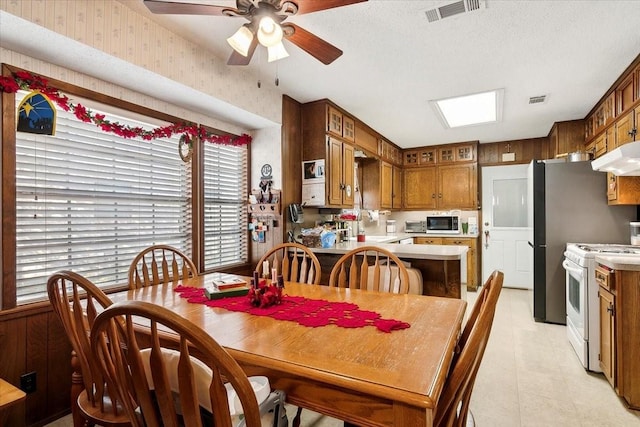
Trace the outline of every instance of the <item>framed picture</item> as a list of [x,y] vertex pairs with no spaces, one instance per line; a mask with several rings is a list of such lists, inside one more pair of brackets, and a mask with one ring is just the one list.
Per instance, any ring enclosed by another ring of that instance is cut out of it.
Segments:
[[304,161],[302,162],[303,176],[303,182],[320,181],[325,179],[325,159],[317,159],[319,160]]

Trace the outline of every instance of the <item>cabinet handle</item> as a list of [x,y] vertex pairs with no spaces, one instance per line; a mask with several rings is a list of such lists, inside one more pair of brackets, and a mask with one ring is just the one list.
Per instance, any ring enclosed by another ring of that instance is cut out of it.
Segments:
[[438,196],[438,198],[442,198],[442,193],[439,193]]
[[433,193],[432,196],[433,199],[437,198],[436,197],[435,193]]
[[611,316],[614,316],[614,309],[613,304],[610,304],[607,308],[607,312],[609,312]]

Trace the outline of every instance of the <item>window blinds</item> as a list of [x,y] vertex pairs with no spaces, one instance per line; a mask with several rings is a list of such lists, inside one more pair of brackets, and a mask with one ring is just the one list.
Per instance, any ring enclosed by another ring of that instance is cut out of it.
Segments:
[[[170,244],[190,254],[191,210],[190,167],[181,160],[177,152],[178,137],[148,141],[121,138],[113,134],[104,132],[93,124],[81,122],[70,113],[57,108],[57,123],[55,137],[17,132],[16,151],[16,276],[18,304],[46,298],[46,281],[50,274],[63,269],[76,271],[101,287],[126,284],[129,264],[139,251],[152,244]],[[82,104],[96,113],[104,113],[108,120],[149,129],[160,124],[152,118],[143,121],[126,112],[116,115],[99,110],[83,100]],[[21,92],[15,97],[18,104],[27,92]]]
[[241,147],[204,143],[204,270],[248,261],[248,242],[246,202],[248,183],[248,150],[246,146]]

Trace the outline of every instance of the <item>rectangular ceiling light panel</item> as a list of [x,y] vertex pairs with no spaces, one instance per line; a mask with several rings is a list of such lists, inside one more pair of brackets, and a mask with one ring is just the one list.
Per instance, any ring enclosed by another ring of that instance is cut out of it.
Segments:
[[452,128],[484,124],[497,122],[501,120],[502,106],[502,98],[503,90],[500,89],[491,91],[438,100],[430,101],[433,107],[446,128]]

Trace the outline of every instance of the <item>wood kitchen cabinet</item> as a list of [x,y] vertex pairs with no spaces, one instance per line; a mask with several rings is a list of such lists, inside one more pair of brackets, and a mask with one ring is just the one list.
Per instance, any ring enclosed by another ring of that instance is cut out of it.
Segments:
[[640,107],[632,110],[620,117],[616,122],[616,148],[627,143],[640,140],[640,136],[638,128],[640,127]]
[[405,209],[437,209],[437,167],[424,167],[418,168],[405,169],[403,173],[403,205]]
[[326,100],[322,100],[302,105],[302,138],[303,142],[302,151],[303,161],[325,159],[325,195],[324,207],[352,208],[354,203],[354,147],[351,142],[354,138],[355,126],[353,119],[345,114],[336,106]]
[[403,208],[408,209],[477,209],[478,204],[477,187],[477,142],[467,143],[450,144],[439,146],[425,147],[418,149],[405,150],[403,157]]
[[477,238],[473,238],[457,237],[453,238],[445,237],[414,237],[414,244],[448,245],[467,246],[469,249],[467,253],[467,290],[472,291],[477,290],[478,284],[478,263]]
[[436,165],[437,157],[437,147],[426,147],[421,149],[417,149],[405,150],[403,153],[403,166],[406,167],[433,166]]
[[376,155],[378,151],[378,138],[376,134],[365,125],[359,122],[356,122],[355,127],[355,144],[357,148],[367,152],[368,155]]
[[608,144],[607,143],[607,137],[606,133],[601,133],[594,141],[594,157],[597,158],[606,153],[607,151]]
[[477,166],[474,162],[473,164],[458,164],[443,166],[438,166],[438,199],[437,207],[440,209],[477,209],[478,205],[477,190]]
[[360,162],[360,168],[362,171],[362,183],[363,207],[366,209],[384,209],[401,208],[401,203],[401,170],[389,163],[383,161],[371,160],[364,160]]
[[609,205],[636,205],[640,204],[640,176],[617,176],[610,172],[607,172],[607,197]]
[[345,140],[353,143],[355,140],[355,124],[354,119],[346,115],[334,106],[328,105],[327,108],[327,132],[334,136],[341,137]]
[[442,238],[442,244],[447,245],[467,246],[469,249],[467,253],[467,290],[473,291],[477,290],[478,284],[478,272],[477,261],[478,257],[477,250],[477,238]]
[[457,162],[468,162],[476,160],[476,144],[459,144],[442,146],[438,148],[438,164]]
[[439,245],[443,244],[442,241],[443,239],[440,237],[414,237],[414,244],[424,244]]
[[615,324],[614,320],[615,304],[614,295],[608,290],[601,286],[598,292],[600,320],[600,338],[599,361],[600,368],[606,378],[614,388],[615,386],[615,343],[614,339],[615,335]]
[[583,120],[555,122],[549,134],[550,149],[553,157],[555,157],[577,151],[584,151],[585,147],[584,140],[585,125]]
[[632,409],[640,409],[640,271],[615,270],[599,263],[596,268],[596,280],[599,286],[600,324],[600,365],[605,375],[616,391]]
[[403,183],[402,172],[403,174],[402,168],[396,166],[392,166],[392,202],[391,209],[402,209],[402,187]]
[[457,164],[429,167],[405,169],[403,184],[403,205],[405,209],[477,209],[478,204],[477,195],[477,164]]
[[338,140],[330,137],[327,143],[328,149],[326,171],[327,206],[340,207],[353,207],[354,201],[354,147]]
[[385,161],[397,166],[401,166],[403,161],[402,150],[398,147],[386,140],[381,138],[378,144],[379,147],[378,152],[381,160]]

